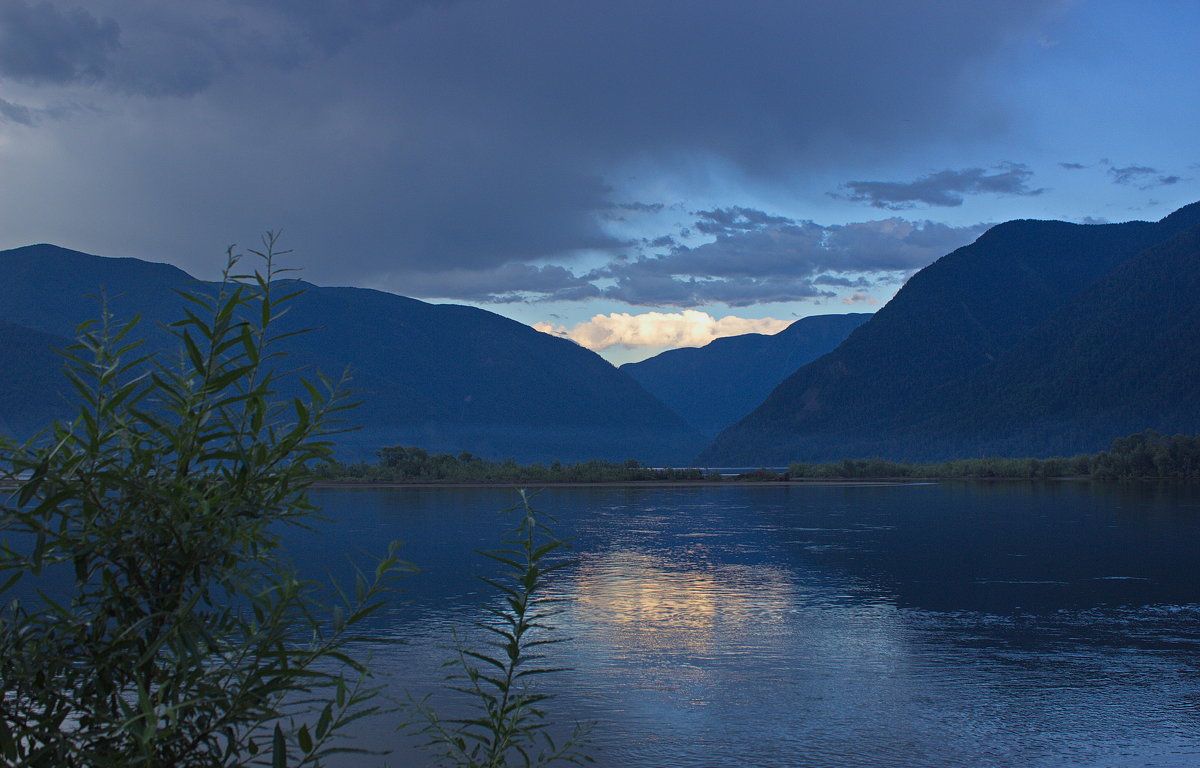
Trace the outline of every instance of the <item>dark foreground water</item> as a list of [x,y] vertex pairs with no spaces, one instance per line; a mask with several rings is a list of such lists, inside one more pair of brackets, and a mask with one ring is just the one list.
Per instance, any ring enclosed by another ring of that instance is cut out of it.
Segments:
[[[536,497],[536,506],[558,517],[560,533],[574,537],[579,564],[559,574],[553,592],[566,599],[558,624],[574,641],[554,648],[556,660],[575,668],[550,681],[558,695],[548,706],[565,721],[593,720],[599,766],[1200,766],[1200,488],[1003,483],[887,486],[591,488],[549,490]],[[406,582],[408,604],[393,607],[375,623],[381,632],[408,642],[373,649],[373,662],[395,694],[435,692],[455,629],[463,633],[495,595],[470,575],[491,568],[470,550],[494,546],[512,520],[495,513],[516,499],[509,489],[322,489],[313,494],[332,521],[292,542],[298,561],[338,568],[346,550],[381,551],[389,539],[405,540],[404,555],[423,569]],[[359,729],[361,743],[393,750],[388,766],[426,765],[392,719],[373,721]],[[356,758],[339,765],[380,764]]]

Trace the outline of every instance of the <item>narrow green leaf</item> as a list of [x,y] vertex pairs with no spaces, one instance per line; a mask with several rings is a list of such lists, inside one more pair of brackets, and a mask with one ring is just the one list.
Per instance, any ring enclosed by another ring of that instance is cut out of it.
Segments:
[[283,732],[279,724],[275,724],[272,747],[272,768],[287,768],[287,751]]
[[181,335],[181,339],[184,343],[187,355],[193,367],[194,371],[198,374],[203,374],[206,367],[199,349],[189,333],[185,330]]
[[332,721],[332,708],[330,704],[326,704],[318,720],[316,728],[316,735],[318,739],[323,739],[329,733],[329,729]]

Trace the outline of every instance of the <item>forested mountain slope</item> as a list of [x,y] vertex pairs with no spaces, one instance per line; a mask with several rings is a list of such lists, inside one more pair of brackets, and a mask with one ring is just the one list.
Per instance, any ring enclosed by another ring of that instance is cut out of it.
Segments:
[[1015,454],[1025,445],[1041,446],[1039,453],[1072,453],[1109,442],[1113,437],[1147,429],[1171,434],[1200,432],[1200,259],[1200,229],[1193,229],[1147,250],[1119,266],[1059,310],[998,359],[915,404],[903,417],[914,433],[928,436],[934,446],[957,451],[958,444],[978,444],[981,435],[988,435],[988,452]]
[[71,416],[74,391],[69,382],[62,374],[63,358],[55,350],[63,350],[72,343],[69,339],[0,320],[0,361],[4,361],[4,372],[0,379],[0,434],[12,436],[28,436],[48,425],[54,418],[65,418]]
[[[349,366],[360,405],[351,416],[363,428],[340,439],[343,458],[368,457],[382,445],[411,444],[438,451],[467,451],[494,458],[513,457],[522,460],[640,459],[658,463],[676,463],[694,454],[704,442],[676,415],[627,376],[587,349],[487,311],[457,305],[435,305],[379,291],[302,285],[306,289],[281,321],[281,330],[315,329],[286,341],[287,365],[336,377]],[[99,316],[98,304],[85,296],[105,294],[110,311],[120,319],[142,314],[142,329],[152,345],[169,349],[169,337],[156,325],[180,318],[182,301],[174,291],[199,287],[187,274],[171,266],[130,259],[106,259],[46,244],[0,252],[0,319],[58,337],[69,337],[80,322]],[[12,372],[24,364],[17,355],[4,355],[5,366]],[[34,398],[25,405],[35,412],[48,406]]]
[[834,349],[856,328],[870,318],[870,314],[853,313],[803,317],[776,334],[748,334],[719,338],[702,347],[669,350],[646,360],[621,366],[621,370],[629,374],[646,389],[682,416],[708,439],[714,438],[720,431],[748,414],[784,379],[803,365]]
[[[1116,364],[1100,372],[1079,362],[1087,352],[1060,341],[1068,320],[1072,337],[1085,338],[1116,322],[1111,306],[1127,307],[1127,340],[1110,354],[1123,358],[1131,349],[1155,343],[1149,303],[1130,303],[1138,291],[1173,292],[1172,281],[1188,278],[1171,270],[1195,271],[1200,262],[1185,238],[1153,258],[1148,250],[1200,224],[1200,204],[1193,204],[1158,222],[1089,225],[1019,220],[1002,224],[914,275],[897,296],[832,352],[807,365],[785,380],[756,411],[721,434],[700,459],[715,464],[767,463],[872,456],[900,459],[936,459],[998,451],[1009,455],[1103,448],[1112,437],[1171,421],[1166,410],[1159,416],[1133,403],[1150,401],[1157,385],[1139,386],[1126,368]],[[1096,392],[1089,405],[1076,408],[1035,441],[1029,423],[1049,424],[1056,396]],[[1116,412],[1154,420],[1097,436],[1085,422]],[[1177,354],[1155,377],[1194,377],[1184,350],[1173,347]],[[1034,369],[1031,350],[1045,348],[1055,338],[1055,352]],[[1019,403],[1008,382],[1023,371],[1026,398]],[[1048,377],[1046,365],[1064,369],[1060,377]],[[1041,413],[1032,422],[1022,413]],[[1011,362],[999,362],[1012,351]]]

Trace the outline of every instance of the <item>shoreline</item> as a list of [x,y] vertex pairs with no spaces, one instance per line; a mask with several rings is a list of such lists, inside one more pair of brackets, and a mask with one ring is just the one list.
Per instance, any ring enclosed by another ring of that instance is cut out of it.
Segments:
[[617,487],[736,487],[855,486],[932,485],[950,482],[1046,482],[1051,481],[1094,482],[1093,478],[1085,475],[1049,478],[1007,477],[873,478],[821,478],[760,481],[750,480],[704,480],[694,481],[636,480],[556,482],[458,481],[432,481],[410,482],[405,481],[367,482],[325,480],[312,483],[308,487],[322,489],[343,488],[391,489],[398,488],[538,488]]
[[[818,486],[829,487],[927,485],[956,482],[983,483],[1014,482],[1066,482],[1077,483],[1142,482],[1191,484],[1192,480],[1180,478],[1135,478],[1123,480],[1099,480],[1088,475],[1075,475],[1046,478],[1026,477],[945,477],[914,478],[910,477],[878,478],[808,478],[781,480],[636,480],[553,482],[469,481],[374,481],[368,482],[328,480],[320,480],[307,484],[309,488],[324,489],[345,488],[382,489],[413,488],[528,488],[645,487],[661,488],[674,487],[781,487]],[[14,491],[20,488],[20,483],[0,481],[0,490]]]

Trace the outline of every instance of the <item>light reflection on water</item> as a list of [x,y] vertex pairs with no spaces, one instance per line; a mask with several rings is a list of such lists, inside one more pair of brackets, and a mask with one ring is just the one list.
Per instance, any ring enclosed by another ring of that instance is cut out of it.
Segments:
[[699,650],[709,647],[733,626],[767,631],[781,622],[796,603],[793,586],[781,569],[769,566],[757,569],[743,565],[716,565],[705,568],[671,568],[668,560],[628,549],[583,556],[572,576],[573,621],[635,639],[637,644],[659,648],[685,648]]
[[[560,532],[574,537],[579,562],[553,582],[554,595],[565,598],[557,623],[572,642],[550,648],[553,662],[574,667],[559,677],[553,710],[595,722],[600,766],[1180,766],[1200,764],[1200,581],[1195,566],[1200,528],[1196,489],[1133,489],[1009,484],[992,486],[598,489],[558,489],[539,496],[537,506],[558,516]],[[382,616],[379,627],[409,644],[375,649],[374,663],[396,688],[435,692],[452,627],[467,634],[479,603],[495,598],[468,575],[488,567],[469,550],[494,545],[508,521],[492,514],[514,498],[503,490],[320,490],[316,498],[338,522],[313,539],[296,539],[296,552],[372,547],[391,537],[407,540],[406,556],[426,569],[409,583],[411,601]],[[372,744],[398,749],[391,765],[421,765],[421,759],[387,722],[363,729]]]

